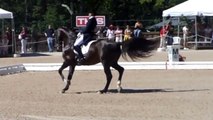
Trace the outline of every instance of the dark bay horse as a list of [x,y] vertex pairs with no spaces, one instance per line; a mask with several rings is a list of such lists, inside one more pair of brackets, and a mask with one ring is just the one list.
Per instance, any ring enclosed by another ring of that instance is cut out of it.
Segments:
[[[98,92],[102,93],[106,93],[110,84],[112,78],[111,67],[118,71],[119,75],[117,83],[117,89],[119,93],[122,89],[121,85],[121,81],[124,70],[124,68],[118,64],[118,61],[121,55],[126,59],[127,55],[133,60],[138,59],[136,58],[141,58],[150,56],[150,53],[157,48],[159,44],[159,40],[147,40],[143,38],[138,39],[134,38],[131,39],[122,43],[117,43],[113,41],[110,41],[106,39],[99,39],[95,42],[92,43],[87,54],[86,55],[86,59],[87,60],[83,61],[82,65],[93,65],[98,63],[101,62],[103,66],[107,81],[105,87],[101,90]],[[62,89],[62,93],[63,93],[68,90],[71,83],[71,80],[77,64],[76,55],[73,50],[73,45],[76,38],[76,34],[75,33],[71,31],[66,31],[68,30],[61,28],[57,29],[57,37],[59,42],[64,40],[65,47],[63,51],[63,57],[64,61],[62,65],[58,71],[62,79],[66,84],[64,88]],[[69,70],[67,80],[65,78],[62,72],[66,67],[69,67]]]

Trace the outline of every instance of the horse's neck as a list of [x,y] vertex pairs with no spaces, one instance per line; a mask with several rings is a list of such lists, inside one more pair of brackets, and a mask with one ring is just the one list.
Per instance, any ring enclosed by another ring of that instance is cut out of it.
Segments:
[[68,45],[65,46],[63,51],[73,50],[72,51],[74,50],[72,46]]
[[65,37],[66,37],[64,41],[65,43],[66,41],[65,45],[73,46],[76,38],[75,35],[76,37],[75,33],[74,33],[70,31],[64,31]]

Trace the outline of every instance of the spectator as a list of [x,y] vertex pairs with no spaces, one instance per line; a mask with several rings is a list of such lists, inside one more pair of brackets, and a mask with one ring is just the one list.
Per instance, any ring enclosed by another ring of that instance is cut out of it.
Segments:
[[122,42],[123,40],[123,33],[122,28],[121,30],[119,26],[116,26],[115,35],[115,41],[118,42]]
[[26,41],[27,32],[26,28],[23,26],[21,31],[19,35],[19,39],[21,40],[21,53],[26,53],[27,51],[26,46],[27,48],[27,39]]
[[138,38],[142,38],[143,37],[142,32],[142,23],[138,21],[138,22],[135,23],[135,28],[133,32],[133,37]]
[[53,41],[54,33],[54,29],[50,26],[52,25],[48,25],[48,28],[45,32],[45,36],[47,37],[47,41],[48,47],[49,52],[53,52]]
[[169,22],[166,27],[166,29],[165,27],[166,31],[168,31],[166,38],[167,42],[167,45],[172,45],[173,43],[173,39],[174,27],[173,27],[171,22]]
[[97,34],[98,38],[103,38],[104,37],[103,33],[104,35],[103,30],[104,32],[104,27],[99,27],[97,33],[96,31],[96,36]]
[[166,26],[163,26],[160,30],[160,44],[159,48],[165,49],[163,48],[165,48],[165,44],[166,44],[165,38],[168,32],[166,29]]
[[129,25],[127,25],[125,30],[124,33],[124,41],[129,40],[131,37],[132,32]]
[[109,40],[113,40],[114,42],[115,36],[114,26],[112,25],[110,25],[107,31],[106,36],[108,39]]

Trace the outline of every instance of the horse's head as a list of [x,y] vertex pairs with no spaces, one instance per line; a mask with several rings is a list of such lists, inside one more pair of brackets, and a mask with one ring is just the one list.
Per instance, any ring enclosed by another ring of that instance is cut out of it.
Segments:
[[58,45],[58,49],[61,51],[63,47],[67,46],[68,44],[71,48],[73,46],[75,41],[77,37],[77,34],[76,36],[75,32],[65,28],[58,28],[56,32],[56,41],[58,42],[56,42]]

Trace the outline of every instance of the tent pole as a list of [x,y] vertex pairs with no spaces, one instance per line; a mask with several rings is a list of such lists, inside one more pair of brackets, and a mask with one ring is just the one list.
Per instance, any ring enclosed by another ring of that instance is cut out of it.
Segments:
[[166,26],[165,25],[165,18],[163,16],[163,26],[162,27]]
[[2,19],[2,29],[1,27],[2,31],[1,40],[3,43],[4,35],[4,19]]
[[[160,43],[161,42],[160,44],[163,45],[160,47],[165,48],[166,48],[166,37],[165,35],[164,39],[160,39]],[[165,28],[165,17],[163,17],[163,24],[162,28],[165,29],[164,26]]]
[[180,28],[180,23],[179,25],[180,21],[180,17],[178,17],[178,35],[177,35],[179,38]]
[[195,49],[197,49],[197,43],[198,39],[197,26],[197,16],[195,16]]
[[16,54],[16,46],[15,33],[14,20],[15,19],[11,19],[12,29],[12,53],[15,54]]

